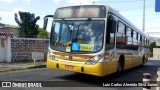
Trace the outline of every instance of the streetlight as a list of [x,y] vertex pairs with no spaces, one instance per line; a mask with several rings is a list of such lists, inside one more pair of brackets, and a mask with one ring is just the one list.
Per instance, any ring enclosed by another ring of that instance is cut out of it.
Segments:
[[144,33],[145,31],[145,0],[144,0],[143,5],[143,21],[142,22],[143,24],[142,29]]

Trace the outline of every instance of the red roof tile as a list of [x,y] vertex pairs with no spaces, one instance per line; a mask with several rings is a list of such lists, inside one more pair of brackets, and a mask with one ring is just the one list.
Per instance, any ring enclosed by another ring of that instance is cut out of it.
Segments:
[[14,33],[11,29],[7,28],[3,27],[5,28],[0,28],[0,35],[14,35]]

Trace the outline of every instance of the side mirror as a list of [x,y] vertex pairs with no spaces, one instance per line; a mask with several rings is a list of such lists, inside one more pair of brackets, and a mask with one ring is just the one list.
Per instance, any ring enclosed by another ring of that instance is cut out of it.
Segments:
[[48,18],[44,18],[44,20],[43,29],[46,30],[48,22]]
[[54,15],[48,15],[44,17],[44,20],[43,29],[46,30],[48,22],[48,18],[51,17],[52,19]]

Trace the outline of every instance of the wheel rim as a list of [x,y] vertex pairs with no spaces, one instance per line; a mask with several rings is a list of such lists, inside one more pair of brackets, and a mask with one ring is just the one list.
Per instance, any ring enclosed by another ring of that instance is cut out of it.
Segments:
[[122,71],[122,64],[120,63],[118,63],[118,66],[117,71],[120,72]]

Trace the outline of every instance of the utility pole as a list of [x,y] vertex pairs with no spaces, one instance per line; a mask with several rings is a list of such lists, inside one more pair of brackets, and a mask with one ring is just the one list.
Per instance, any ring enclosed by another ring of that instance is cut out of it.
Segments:
[[1,20],[2,20],[1,16],[0,19]]
[[143,24],[142,29],[144,33],[145,31],[145,0],[143,2],[143,21],[142,22]]

